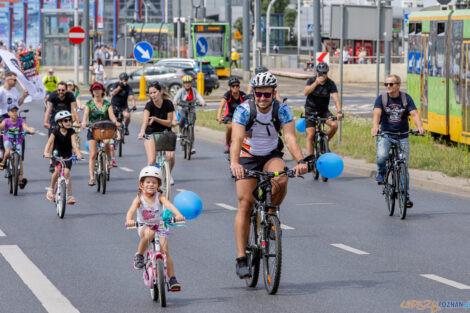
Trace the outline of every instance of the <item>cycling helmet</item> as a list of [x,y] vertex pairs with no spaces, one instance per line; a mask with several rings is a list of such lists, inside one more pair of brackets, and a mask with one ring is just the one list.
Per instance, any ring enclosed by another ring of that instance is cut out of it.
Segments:
[[270,70],[266,67],[262,66],[259,66],[255,68],[255,74],[264,73],[264,72],[268,72]]
[[128,74],[125,72],[121,73],[119,76],[119,80],[123,81],[127,81],[129,78]]
[[327,64],[323,62],[319,63],[318,63],[316,67],[316,71],[322,73],[326,73],[329,71],[329,67],[328,64]]
[[145,166],[140,172],[139,177],[139,181],[146,177],[154,177],[158,179],[162,180],[162,176],[160,168],[159,168],[155,166]]
[[184,75],[182,78],[183,83],[190,82],[192,82],[193,78],[189,75]]
[[230,79],[228,81],[228,86],[232,86],[231,85],[236,83],[240,84],[240,82],[238,78],[236,77],[230,77]]
[[66,110],[62,110],[55,114],[55,118],[54,119],[56,123],[68,117],[70,117],[72,116],[70,112]]
[[260,73],[255,76],[253,83],[253,88],[262,87],[271,87],[276,88],[277,86],[277,78],[272,74],[268,72],[263,72],[265,73]]

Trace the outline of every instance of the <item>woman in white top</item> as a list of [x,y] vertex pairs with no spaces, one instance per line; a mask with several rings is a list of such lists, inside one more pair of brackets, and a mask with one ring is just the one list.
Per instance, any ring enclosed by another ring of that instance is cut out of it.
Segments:
[[106,75],[103,63],[102,63],[101,59],[96,59],[91,69],[93,71],[92,82],[90,83],[94,84],[96,82],[104,83],[104,78]]

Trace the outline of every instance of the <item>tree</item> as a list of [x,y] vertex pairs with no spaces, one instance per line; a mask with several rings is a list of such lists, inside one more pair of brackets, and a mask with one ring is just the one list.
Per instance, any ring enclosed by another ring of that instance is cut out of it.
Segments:
[[[288,5],[289,5],[290,1],[291,0],[277,0],[274,4],[271,10],[271,13],[285,13],[285,10]],[[262,14],[266,14],[268,6],[271,0],[262,0]]]
[[243,35],[243,19],[244,18],[240,17],[238,18],[237,18],[235,22],[233,24],[233,28],[237,30]]

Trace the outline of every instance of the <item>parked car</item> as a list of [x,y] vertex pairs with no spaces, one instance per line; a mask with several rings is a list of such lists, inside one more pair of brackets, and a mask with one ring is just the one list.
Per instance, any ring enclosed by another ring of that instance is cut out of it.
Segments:
[[[129,79],[128,83],[136,94],[139,94],[140,84],[140,80],[143,72],[146,79],[147,87],[153,82],[157,81],[167,90],[172,98],[182,86],[182,77],[185,75],[189,75],[196,79],[196,74],[192,68],[176,68],[164,66],[151,65],[144,68],[146,69],[139,69],[129,74]],[[104,81],[104,86],[107,94],[110,95],[112,90],[112,85],[120,79],[118,78],[112,78]]]
[[[204,90],[206,95],[210,94],[213,89],[219,88],[219,81],[216,69],[212,67],[208,61],[202,61],[202,70],[204,73]],[[170,59],[163,59],[157,62],[156,65],[160,65],[169,66],[177,68],[186,68],[191,67],[198,74],[201,61],[199,60],[184,58],[172,58]]]

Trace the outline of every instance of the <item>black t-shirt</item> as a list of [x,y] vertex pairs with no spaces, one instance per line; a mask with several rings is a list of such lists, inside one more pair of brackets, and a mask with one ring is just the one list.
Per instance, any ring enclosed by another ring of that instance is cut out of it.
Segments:
[[71,157],[73,148],[72,144],[72,140],[71,138],[74,133],[75,135],[75,130],[71,128],[67,129],[67,132],[65,136],[61,133],[59,128],[57,128],[53,130],[54,140],[53,150],[57,150],[60,157],[67,158]]
[[[117,94],[113,96],[112,95],[111,104],[114,106],[124,107],[127,106],[128,97],[134,94],[132,89],[128,84],[124,86],[121,86],[121,88]],[[113,83],[112,90],[114,90],[119,87],[120,82]]]
[[245,93],[241,91],[239,92],[239,96],[236,98],[232,96],[230,91],[228,91],[224,94],[223,98],[227,101],[228,110],[229,108],[228,115],[233,115],[234,111],[235,111],[236,107],[246,100],[246,95]]
[[[381,120],[380,122],[382,131],[394,132],[398,132],[403,133],[409,131],[409,126],[408,117],[410,112],[417,109],[411,97],[406,93],[407,108],[404,107],[402,101],[401,96],[396,98],[392,98],[387,93],[387,104],[384,111],[382,104],[382,98],[381,94],[375,101],[374,108],[382,109]],[[405,135],[401,137],[408,137],[408,135]]]
[[[147,103],[144,110],[148,110],[150,114],[149,117],[156,117],[161,119],[166,120],[168,116],[168,113],[175,111],[172,101],[165,99],[164,98],[161,108],[157,108],[151,101]],[[157,132],[162,132],[166,130],[171,130],[171,127],[167,127],[158,123],[154,121],[152,124],[148,125],[145,132],[147,134],[151,134]]]
[[[316,111],[320,113],[327,112],[330,100],[330,94],[338,92],[336,85],[331,79],[327,78],[327,80],[324,85],[318,85],[307,97],[305,106],[306,110]],[[316,80],[316,76],[315,76],[307,81],[307,86],[312,84]]]
[[63,100],[59,99],[59,96],[56,90],[50,94],[50,95],[47,101],[51,103],[52,103],[52,107],[51,111],[50,120],[54,121],[55,114],[60,111],[65,110],[71,112],[71,106],[72,102],[76,102],[75,96],[71,92],[67,91]]

